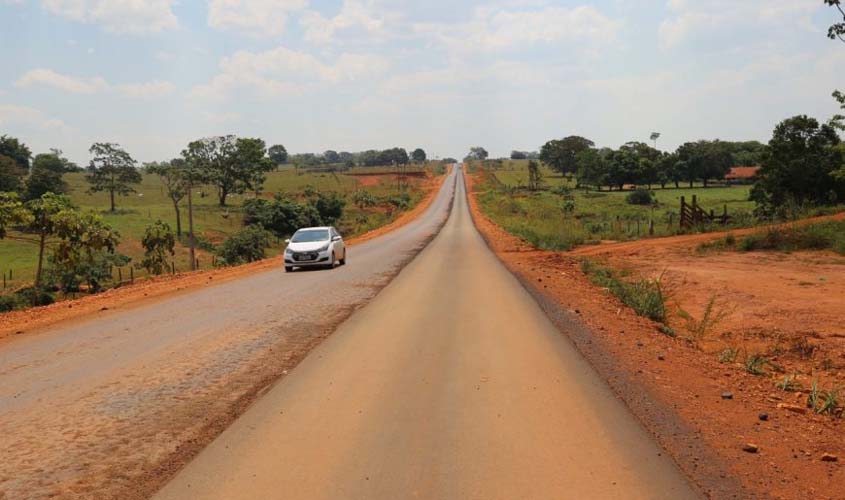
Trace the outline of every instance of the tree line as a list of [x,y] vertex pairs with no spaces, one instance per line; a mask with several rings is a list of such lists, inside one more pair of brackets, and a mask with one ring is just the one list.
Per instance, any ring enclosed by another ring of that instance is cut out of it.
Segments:
[[358,152],[352,152],[328,150],[321,154],[309,153],[291,155],[289,159],[290,163],[298,167],[308,168],[329,165],[338,165],[348,168],[359,166],[369,167],[373,166],[406,165],[413,163],[421,164],[427,160],[427,154],[423,148],[416,148],[409,153],[405,148],[395,147],[383,150],[369,150]]

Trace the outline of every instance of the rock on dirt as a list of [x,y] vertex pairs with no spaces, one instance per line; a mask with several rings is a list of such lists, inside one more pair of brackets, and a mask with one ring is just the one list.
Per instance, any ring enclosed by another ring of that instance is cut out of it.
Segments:
[[743,451],[754,454],[758,453],[759,449],[759,448],[756,444],[750,443],[748,443],[743,446]]
[[838,462],[838,456],[828,453],[824,453],[820,459],[824,462]]

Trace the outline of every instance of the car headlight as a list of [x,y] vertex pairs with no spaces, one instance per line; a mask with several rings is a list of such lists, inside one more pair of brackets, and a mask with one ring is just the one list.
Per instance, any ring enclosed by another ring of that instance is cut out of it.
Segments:
[[290,248],[286,248],[284,252],[286,256],[287,255],[292,255],[293,253],[291,249]]
[[322,247],[317,251],[320,252],[324,252],[328,251],[330,244],[326,244],[326,245]]

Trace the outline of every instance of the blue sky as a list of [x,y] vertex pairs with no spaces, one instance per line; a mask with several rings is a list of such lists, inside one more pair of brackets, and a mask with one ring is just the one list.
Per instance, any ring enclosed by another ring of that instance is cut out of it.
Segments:
[[37,153],[56,146],[80,164],[87,164],[90,143],[97,141],[119,142],[140,162],[173,158],[193,138],[226,133],[264,138],[269,144],[282,143],[292,152],[422,146],[432,155],[462,157],[472,145],[482,145],[495,155],[506,155],[513,149],[533,150],[548,139],[579,133],[604,146],[617,146],[629,140],[646,140],[652,131],[662,132],[661,147],[671,149],[685,141],[707,138],[767,140],[778,120],[803,112],[825,120],[836,111],[830,92],[845,85],[845,47],[824,37],[834,13],[819,0],[716,0],[564,1],[518,0],[495,2],[437,0],[0,0],[0,132],[20,137]]

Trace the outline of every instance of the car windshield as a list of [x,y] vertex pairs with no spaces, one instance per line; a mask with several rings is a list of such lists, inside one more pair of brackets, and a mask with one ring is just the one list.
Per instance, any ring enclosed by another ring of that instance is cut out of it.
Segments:
[[305,243],[325,241],[329,240],[329,230],[308,230],[306,231],[299,231],[295,233],[291,240],[292,243]]

